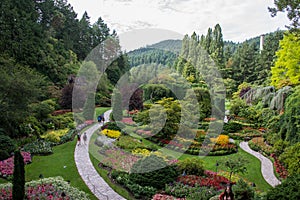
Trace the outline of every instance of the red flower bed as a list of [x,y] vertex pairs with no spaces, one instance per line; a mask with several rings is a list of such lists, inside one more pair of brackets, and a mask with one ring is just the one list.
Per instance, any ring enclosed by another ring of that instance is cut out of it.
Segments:
[[276,172],[278,173],[280,177],[285,179],[286,177],[287,179],[288,174],[287,170],[285,168],[281,163],[278,158],[277,158],[275,154],[271,154],[270,156],[274,158],[274,164]]
[[172,141],[165,139],[160,139],[160,142],[164,144],[168,144],[176,147],[183,148],[183,145],[175,141],[171,140]]
[[207,177],[203,177],[194,175],[190,175],[182,176],[178,177],[177,182],[179,182],[193,187],[196,185],[207,187],[213,187],[218,190],[223,189],[225,185],[230,183],[230,181],[226,178],[222,176],[220,176],[212,172],[208,171],[207,171],[204,173],[208,176]]
[[[0,176],[5,177],[9,176],[13,174],[14,164],[14,156],[11,157],[5,160],[1,161],[0,162]],[[29,152],[21,152],[22,157],[23,155],[24,163],[27,164],[31,162],[31,156]]]

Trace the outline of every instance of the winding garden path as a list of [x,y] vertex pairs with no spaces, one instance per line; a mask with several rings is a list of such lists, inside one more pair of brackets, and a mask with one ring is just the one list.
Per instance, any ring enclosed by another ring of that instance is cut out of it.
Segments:
[[248,142],[241,142],[240,144],[240,148],[241,148],[252,155],[259,159],[261,162],[261,171],[264,178],[272,187],[274,187],[279,184],[281,184],[281,183],[276,177],[274,174],[273,165],[271,161],[267,158],[261,154],[255,151],[254,151],[249,147]]
[[[125,200],[125,199],[114,191],[103,179],[98,173],[94,167],[90,159],[89,155],[88,146],[90,139],[90,138],[95,131],[100,128],[100,124],[98,123],[97,123],[85,131],[87,135],[87,141],[85,146],[82,141],[81,145],[76,145],[75,151],[74,154],[75,162],[79,173],[81,177],[89,188],[99,200]],[[109,120],[109,115],[111,111],[108,111],[104,113],[105,120]]]

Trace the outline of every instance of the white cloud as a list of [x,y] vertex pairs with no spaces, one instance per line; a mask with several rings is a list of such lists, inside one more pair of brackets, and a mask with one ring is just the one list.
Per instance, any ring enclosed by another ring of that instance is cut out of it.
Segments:
[[284,29],[284,25],[290,24],[284,15],[280,15],[273,19],[267,9],[268,6],[273,6],[273,0],[84,0],[68,0],[74,7],[75,11],[79,13],[79,17],[86,10],[91,17],[91,21],[96,21],[97,18],[101,16],[111,29],[115,29],[120,34],[134,29],[153,28],[157,28],[166,29],[184,34],[190,34],[194,31],[199,34],[206,34],[208,27],[214,27],[216,23],[220,24],[222,28],[224,39],[236,41],[242,41],[261,34],[274,31],[278,29]]

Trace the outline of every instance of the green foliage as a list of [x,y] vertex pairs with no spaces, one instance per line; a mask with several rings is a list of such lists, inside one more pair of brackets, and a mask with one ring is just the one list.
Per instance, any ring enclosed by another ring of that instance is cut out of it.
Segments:
[[57,106],[55,101],[53,99],[49,99],[38,103],[31,104],[30,106],[31,112],[33,112],[36,118],[41,120],[46,118],[54,111]]
[[241,173],[245,173],[247,169],[245,166],[248,162],[244,157],[236,157],[238,158],[231,159],[227,158],[221,161],[222,165],[224,165],[230,173],[230,175],[229,180],[231,181],[232,174]]
[[174,180],[178,175],[177,171],[173,165],[168,165],[162,158],[155,155],[150,155],[136,162],[133,166],[129,175],[129,179],[134,183],[138,184],[142,186],[150,186],[158,189],[162,189],[166,186],[164,185],[173,182]]
[[243,112],[249,107],[244,100],[240,99],[241,98],[237,98],[231,101],[230,113],[235,115],[239,115],[239,113]]
[[144,100],[151,100],[153,102],[157,101],[165,97],[167,98],[170,97],[174,97],[174,95],[170,89],[168,88],[163,84],[147,84],[143,86],[144,94]]
[[51,128],[57,129],[74,128],[74,122],[73,113],[69,112],[62,115],[52,116],[51,116],[49,120],[50,125],[53,124],[53,128],[49,127],[49,129],[53,129]]
[[115,88],[112,98],[112,111],[113,119],[116,121],[121,121],[123,117],[121,116],[123,115],[122,112],[122,101],[121,103],[122,98],[121,93],[116,89]]
[[105,125],[101,127],[102,130],[106,129],[113,130],[121,131],[121,129],[116,122],[108,122],[104,124]]
[[233,133],[238,131],[242,129],[242,124],[232,121],[228,121],[230,122],[224,124],[223,129],[225,133]]
[[254,188],[249,185],[243,179],[239,179],[237,183],[233,186],[234,199],[239,200],[245,200],[245,199],[249,200],[253,200],[255,195],[255,193]]
[[83,116],[85,120],[92,120],[94,119],[95,103],[95,94],[92,92],[87,94],[87,98],[85,103],[84,105]]
[[185,198],[185,196],[187,200],[207,200],[211,198],[213,196],[217,194],[217,191],[213,188],[203,187],[196,185],[195,187],[191,187],[187,185],[185,185],[181,183],[174,182],[173,184],[167,184],[165,190],[166,194],[171,195],[178,198]]
[[273,153],[275,153],[276,156],[280,156],[285,150],[289,145],[289,142],[285,141],[284,142],[281,138],[280,140],[277,140],[274,144],[272,149]]
[[139,140],[134,138],[130,136],[125,136],[121,135],[119,139],[115,143],[115,145],[123,149],[132,150],[139,148],[143,149],[156,150],[158,149],[153,145],[146,145]]
[[274,0],[275,7],[272,8],[268,7],[269,11],[270,12],[271,12],[272,17],[276,16],[278,12],[287,12],[287,16],[292,23],[291,24],[289,27],[290,30],[295,31],[300,31],[296,29],[298,29],[300,25],[299,22],[300,15],[299,12],[299,0],[292,0],[288,1],[282,0],[276,0],[275,2]]
[[180,160],[177,165],[178,165],[178,168],[181,173],[184,173],[188,175],[195,175],[202,176],[204,173],[204,164],[202,159],[195,157],[191,157],[193,158],[187,158],[183,160]]
[[0,132],[0,149],[1,153],[0,156],[0,160],[4,160],[8,158],[9,156],[10,158],[11,153],[13,153],[14,152],[16,148],[16,144],[15,144],[14,140],[12,140],[9,136],[3,135]]
[[129,189],[133,194],[135,198],[142,199],[150,199],[157,191],[157,189],[151,186],[142,186],[138,184],[137,184],[130,180],[130,175],[127,173],[114,170],[111,173],[112,178],[118,183]]
[[291,175],[295,175],[300,173],[299,162],[300,164],[300,142],[299,142],[295,144],[286,148],[282,154],[281,154],[279,158],[287,167],[288,173]]
[[300,185],[300,177],[299,173],[291,176],[290,176],[284,181],[280,184],[268,191],[265,199],[268,200],[276,200],[280,199],[285,200],[292,200],[300,199],[300,195],[299,191]]
[[25,166],[23,158],[19,150],[14,152],[14,168],[12,184],[13,184],[13,188],[12,195],[13,199],[24,199],[25,195],[25,170],[24,166]]
[[31,143],[27,143],[29,144],[24,145],[24,151],[29,152],[34,155],[45,155],[53,153],[52,144],[51,142],[42,140],[37,140]]
[[167,66],[172,66],[174,63],[177,56],[176,53],[173,52],[173,49],[170,51],[165,50],[151,47],[145,47],[147,48],[142,48],[135,50],[132,51],[128,53],[130,66],[133,67],[138,66],[143,64],[147,64],[154,63],[161,64]]
[[281,128],[280,132],[281,136],[281,138],[293,144],[293,143],[300,142],[300,100],[299,102],[300,96],[300,86],[298,86],[294,88],[294,92],[286,99],[285,106],[285,111],[282,119],[280,122]]
[[299,85],[300,83],[299,67],[300,53],[300,43],[299,38],[295,35],[291,33],[287,34],[285,34],[284,38],[280,42],[280,48],[276,53],[277,58],[275,64],[271,69],[272,75],[271,79],[272,83],[275,87],[280,88],[287,85]]
[[8,58],[4,58],[0,56],[0,109],[0,113],[1,123],[0,128],[3,128],[8,134],[12,136],[21,135],[22,133],[18,132],[18,125],[22,123],[31,113],[30,112],[29,105],[37,100],[42,97],[46,93],[44,92],[45,84],[44,77],[39,74],[34,70],[27,67],[21,66],[12,59]]

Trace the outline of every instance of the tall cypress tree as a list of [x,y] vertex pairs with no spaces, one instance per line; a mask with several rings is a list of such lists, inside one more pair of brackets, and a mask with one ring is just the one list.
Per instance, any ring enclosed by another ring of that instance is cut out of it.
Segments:
[[13,182],[13,193],[12,191],[13,199],[16,200],[23,200],[25,196],[25,177],[24,160],[19,150],[16,150],[14,156],[14,166],[13,179],[12,184]]

